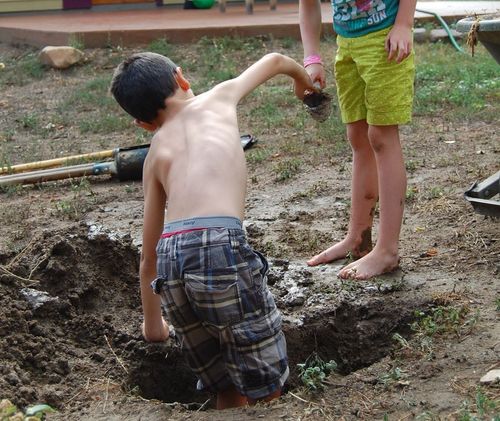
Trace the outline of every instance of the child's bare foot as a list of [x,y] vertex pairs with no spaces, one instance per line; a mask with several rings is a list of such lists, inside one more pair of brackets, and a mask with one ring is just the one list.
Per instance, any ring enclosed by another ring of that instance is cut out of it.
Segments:
[[341,269],[338,276],[343,279],[366,280],[385,273],[391,272],[397,268],[399,264],[399,257],[397,254],[389,253],[385,251],[380,251],[375,248],[369,253],[355,262],[353,262]]
[[371,235],[371,229],[368,228],[364,231],[359,239],[352,239],[348,237],[320,253],[319,253],[306,262],[310,266],[314,266],[329,263],[333,261],[346,258],[350,253],[350,257],[357,259],[365,255],[370,252],[372,248]]

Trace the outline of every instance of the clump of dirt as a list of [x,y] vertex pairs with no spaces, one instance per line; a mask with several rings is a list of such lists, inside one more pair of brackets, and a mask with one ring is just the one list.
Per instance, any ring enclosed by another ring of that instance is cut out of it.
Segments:
[[331,113],[332,107],[332,96],[324,91],[318,91],[309,93],[304,97],[303,102],[307,110],[313,119],[320,122],[323,122],[327,120]]

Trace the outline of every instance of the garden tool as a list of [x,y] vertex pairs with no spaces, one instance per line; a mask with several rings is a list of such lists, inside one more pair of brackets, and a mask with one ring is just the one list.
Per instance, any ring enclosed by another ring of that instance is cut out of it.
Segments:
[[[142,179],[142,173],[144,161],[149,150],[149,144],[145,144],[126,148],[117,148],[113,150],[99,152],[92,154],[86,154],[85,159],[109,156],[114,160],[95,163],[87,163],[53,168],[56,160],[59,163],[65,163],[72,159],[76,156],[65,158],[37,162],[16,166],[18,172],[20,168],[45,168],[36,171],[22,172],[0,176],[0,187],[19,184],[31,184],[49,181],[88,176],[109,174],[116,177],[121,181],[138,180]],[[240,139],[243,149],[246,150],[256,143],[257,140],[251,135],[241,135]],[[83,155],[78,155],[79,159],[82,159]]]

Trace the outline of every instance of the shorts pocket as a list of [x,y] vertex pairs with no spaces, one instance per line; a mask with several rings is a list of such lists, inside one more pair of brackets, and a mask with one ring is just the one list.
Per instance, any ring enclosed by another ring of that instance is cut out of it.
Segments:
[[236,346],[244,348],[248,346],[253,349],[253,347],[268,338],[272,338],[281,332],[282,321],[281,316],[276,307],[274,310],[267,314],[256,319],[249,320],[238,324],[232,327],[232,332]]
[[226,269],[217,269],[217,271],[195,272],[185,272],[184,277],[186,295],[194,311],[202,321],[212,324],[219,327],[223,327],[240,322],[243,318],[243,310],[242,303],[238,281],[238,272],[236,268],[231,267]]

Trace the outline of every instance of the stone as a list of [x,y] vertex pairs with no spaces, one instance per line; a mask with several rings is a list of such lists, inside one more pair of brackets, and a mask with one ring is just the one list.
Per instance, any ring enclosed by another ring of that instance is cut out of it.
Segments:
[[489,371],[480,379],[480,383],[485,384],[493,383],[496,382],[500,382],[500,369],[494,369]]
[[[431,30],[429,35],[429,39],[431,42],[444,41],[449,41],[449,37],[447,33],[444,29],[435,29]],[[463,36],[463,34],[455,30],[450,30],[452,35],[455,39],[461,39]]]
[[83,52],[75,48],[67,46],[48,46],[43,48],[38,57],[40,62],[45,65],[58,69],[64,69],[68,68],[82,60],[84,56]]
[[428,34],[427,30],[424,28],[415,28],[414,31],[414,42],[418,43],[422,43],[427,42],[429,37]]

